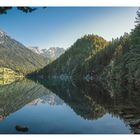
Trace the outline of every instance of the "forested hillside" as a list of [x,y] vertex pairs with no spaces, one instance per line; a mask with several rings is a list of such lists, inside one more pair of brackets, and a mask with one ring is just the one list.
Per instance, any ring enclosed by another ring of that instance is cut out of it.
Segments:
[[133,29],[129,36],[125,36],[125,37],[120,39],[121,41],[120,45],[116,47],[116,49],[113,60],[112,61],[112,65],[110,65],[110,66],[104,74],[104,75],[108,75],[109,78],[112,79],[111,77],[112,77],[117,81],[122,82],[123,85],[129,84],[130,85],[134,88],[137,89],[139,89],[140,81],[140,13],[138,10],[137,14],[136,23],[135,29]]
[[132,84],[136,89],[140,83],[140,13],[138,10],[137,14],[136,23],[137,23],[135,27],[130,34],[126,33],[122,36],[120,38],[112,39],[112,41],[108,42],[104,39],[103,38],[96,35],[86,35],[83,37],[77,40],[66,52],[55,61],[48,65],[44,68],[40,70],[40,71],[33,74],[39,75],[46,78],[53,77],[57,78],[63,76],[64,78],[69,77],[73,79],[85,79],[89,81],[96,80],[109,80],[109,81],[113,80],[118,81],[123,83],[121,84]]
[[[62,76],[67,76],[71,77],[77,75],[77,73],[79,77],[79,73],[80,74],[78,70],[84,66],[87,62],[88,61],[92,58],[94,58],[97,53],[106,47],[109,43],[104,39],[103,38],[96,35],[85,35],[85,36],[80,39],[79,39],[62,55],[55,61],[54,61],[48,65],[43,69],[40,71],[38,72],[46,77],[57,76],[64,75]],[[88,67],[84,67],[87,68],[85,71],[88,70]]]
[[47,63],[47,59],[33,52],[20,43],[10,37],[5,33],[1,31],[0,32],[0,67],[10,68],[11,69],[16,72],[21,73],[25,75],[28,73],[30,73],[36,70],[44,67]]

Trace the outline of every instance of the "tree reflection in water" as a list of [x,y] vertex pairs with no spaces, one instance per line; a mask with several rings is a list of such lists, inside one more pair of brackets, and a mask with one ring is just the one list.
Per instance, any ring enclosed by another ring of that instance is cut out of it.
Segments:
[[[75,113],[85,119],[91,120],[95,120],[101,118],[107,113],[111,114],[116,117],[118,117],[123,120],[125,124],[130,126],[132,133],[139,133],[140,127],[140,108],[139,110],[140,103],[140,99],[139,92],[134,90],[132,87],[128,86],[124,87],[120,84],[115,82],[108,84],[97,82],[88,83],[83,81],[74,83],[70,82],[64,82],[55,80],[49,81],[41,80],[37,79],[33,81],[25,79],[20,81],[16,81],[10,84],[6,85],[0,85],[0,118],[1,120],[10,114],[18,110],[27,104],[37,103],[38,97],[43,103],[43,99],[49,102],[53,99],[50,104],[63,104],[63,101],[74,110]],[[59,98],[54,96],[59,96]]]

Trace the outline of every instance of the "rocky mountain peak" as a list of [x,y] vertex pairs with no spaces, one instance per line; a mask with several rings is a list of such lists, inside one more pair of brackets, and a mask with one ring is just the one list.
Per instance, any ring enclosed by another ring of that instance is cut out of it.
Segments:
[[29,47],[29,49],[36,53],[41,55],[45,57],[50,59],[52,61],[56,59],[65,52],[64,48],[56,47],[52,47],[48,49],[39,49],[41,48],[34,46],[36,47]]
[[2,37],[6,35],[6,33],[0,30],[0,37]]

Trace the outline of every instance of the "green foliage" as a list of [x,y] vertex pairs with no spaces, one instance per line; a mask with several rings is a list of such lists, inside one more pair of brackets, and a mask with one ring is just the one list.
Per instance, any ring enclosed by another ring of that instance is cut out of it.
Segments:
[[[38,8],[26,7],[17,7],[17,9],[25,13],[30,13],[37,9]],[[7,10],[8,11],[14,8],[15,7],[0,7],[0,14],[7,14]]]
[[35,74],[37,74],[44,75],[42,76],[47,77],[65,75],[71,76],[74,79],[80,79],[87,78],[91,80],[98,79],[107,80],[111,82],[115,80],[119,82],[123,85],[131,84],[134,88],[138,89],[140,84],[140,8],[137,13],[137,17],[135,22],[137,23],[135,27],[130,34],[126,33],[124,33],[124,35],[119,38],[114,39],[110,42],[105,41],[103,38],[95,35],[89,35],[85,36],[82,38],[77,40],[73,45],[62,56],[55,61],[50,64],[40,71]]
[[0,79],[3,78],[1,79],[5,78],[8,79],[9,78],[20,77],[24,76],[20,74],[15,72],[15,71],[12,70],[7,68],[0,68]]
[[125,85],[127,84],[131,84],[135,89],[139,89],[140,79],[140,23],[139,25],[140,19],[140,15],[139,11],[137,12],[138,16],[136,22],[137,24],[130,34],[131,35],[126,35],[126,34],[122,37],[120,39],[120,45],[117,46],[114,54],[115,54],[113,59],[114,63],[113,66],[108,69],[109,72],[110,70],[111,71],[110,75],[108,74],[110,73],[106,71],[105,75],[106,74],[107,75],[111,78],[112,77],[119,81]]
[[137,27],[138,26],[140,25],[140,7],[137,12],[137,15],[135,23],[137,23]]
[[34,53],[30,50],[20,43],[18,42],[6,35],[4,35],[0,37],[1,41],[0,46],[0,67],[3,67],[11,69],[16,72],[19,73],[21,73],[25,75],[43,67],[47,64],[47,62],[46,58],[43,57],[35,53]]
[[108,43],[108,42],[101,37],[100,37],[96,35],[86,35],[80,39],[77,40],[68,50],[55,61],[48,65],[38,73],[45,75],[46,77],[51,76],[58,76],[64,74],[62,75],[74,76],[79,75],[84,72],[81,70],[83,69],[79,69],[83,67],[88,68],[83,71],[90,69],[87,67],[88,63],[87,62],[93,58],[94,58],[97,53],[104,48],[105,48]]

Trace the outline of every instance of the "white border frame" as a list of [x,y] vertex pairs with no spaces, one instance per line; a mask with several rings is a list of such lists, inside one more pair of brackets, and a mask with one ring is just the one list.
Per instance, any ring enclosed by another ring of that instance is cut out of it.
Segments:
[[[140,0],[0,0],[0,6],[109,6],[107,7],[113,6],[121,7],[126,6],[124,7],[136,6],[136,7],[140,6]],[[37,139],[44,140],[51,139],[51,140],[55,139],[60,140],[75,140],[73,139],[80,140],[113,140],[118,140],[125,139],[130,140],[134,139],[136,140],[140,140],[140,135],[96,135],[92,134],[94,135],[0,135],[0,137],[3,140],[11,139],[12,140],[24,140],[28,139],[39,140]]]
[[0,0],[0,6],[139,6],[140,4],[140,0]]

